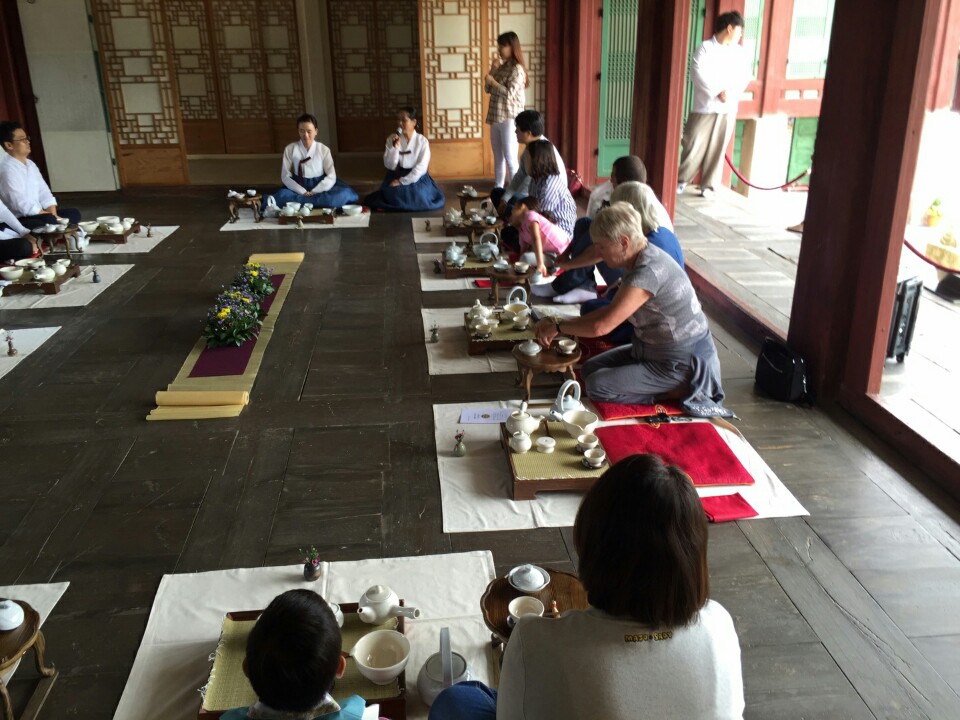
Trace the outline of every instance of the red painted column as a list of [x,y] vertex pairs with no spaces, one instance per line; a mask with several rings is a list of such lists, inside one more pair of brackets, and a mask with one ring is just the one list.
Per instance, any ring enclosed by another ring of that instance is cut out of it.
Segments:
[[0,119],[20,121],[31,138],[31,158],[39,167],[43,175],[47,174],[40,130],[28,68],[19,15],[16,1],[0,2]]
[[685,77],[690,12],[689,3],[682,0],[640,0],[638,15],[638,32],[631,141],[631,152],[644,159],[648,172],[648,182],[672,216],[675,210]]

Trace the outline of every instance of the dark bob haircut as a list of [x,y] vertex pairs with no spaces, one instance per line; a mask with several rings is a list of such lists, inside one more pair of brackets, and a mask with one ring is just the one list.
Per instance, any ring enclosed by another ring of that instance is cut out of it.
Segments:
[[647,170],[641,158],[635,155],[628,155],[616,159],[613,164],[613,171],[617,179],[617,184],[633,181],[647,184]]
[[298,127],[301,123],[312,123],[315,129],[319,129],[319,125],[317,119],[313,114],[305,113],[297,118],[297,123]]
[[622,460],[608,470],[586,494],[579,509],[574,526],[574,543],[579,556],[579,577],[587,592],[590,605],[614,616],[627,617],[654,628],[671,628],[685,625],[695,618],[708,599],[709,581],[707,562],[708,533],[706,519],[699,497],[689,477],[676,466],[667,466],[656,455],[635,455]]
[[14,135],[16,130],[22,130],[23,126],[19,122],[15,121],[7,120],[0,122],[0,145],[13,142]]
[[717,17],[715,25],[715,33],[719,33],[725,31],[728,26],[732,25],[736,27],[745,27],[745,21],[743,15],[737,11],[732,11],[721,14]]
[[535,110],[524,110],[515,117],[515,125],[517,129],[531,134],[537,137],[543,136],[545,129],[544,119],[541,113]]
[[541,139],[528,144],[526,148],[530,164],[530,170],[529,174],[531,178],[540,179],[552,175],[559,175],[559,168],[556,161],[554,146],[547,140]]
[[259,618],[249,634],[246,651],[246,669],[251,685],[261,701],[275,710],[290,712],[304,712],[315,709],[333,686],[340,658],[342,639],[335,617],[326,602],[315,592],[303,589],[289,590],[274,598]]

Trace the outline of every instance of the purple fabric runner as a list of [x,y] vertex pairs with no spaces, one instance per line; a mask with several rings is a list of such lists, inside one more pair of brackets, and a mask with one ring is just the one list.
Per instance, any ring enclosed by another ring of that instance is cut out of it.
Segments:
[[[202,351],[188,377],[207,377],[241,375],[245,372],[254,348],[259,338],[254,338],[237,347],[206,348]],[[285,276],[282,274],[270,276],[275,292],[265,298],[261,304],[264,314],[269,313],[278,290]]]

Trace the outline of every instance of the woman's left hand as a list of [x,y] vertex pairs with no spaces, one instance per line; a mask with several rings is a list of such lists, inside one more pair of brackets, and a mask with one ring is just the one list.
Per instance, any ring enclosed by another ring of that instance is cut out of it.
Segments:
[[304,196],[310,197],[314,195],[314,192],[312,191],[306,191],[304,194]]
[[550,347],[554,339],[558,334],[555,321],[549,318],[545,318],[540,320],[534,328],[537,340],[544,347]]
[[396,187],[401,185],[401,183],[399,179],[394,179],[394,180],[390,182],[389,186],[392,187]]
[[495,79],[492,74],[487,74],[485,78],[485,83],[488,85],[495,85],[497,84]]

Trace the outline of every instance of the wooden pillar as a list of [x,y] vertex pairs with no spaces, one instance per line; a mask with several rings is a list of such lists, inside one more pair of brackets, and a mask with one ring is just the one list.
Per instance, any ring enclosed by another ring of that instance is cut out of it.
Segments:
[[587,186],[596,182],[596,153],[599,131],[599,85],[602,0],[548,0],[547,105],[541,110],[545,113],[547,137],[557,146],[568,168],[578,170]]
[[958,52],[960,52],[960,0],[944,0],[941,6],[930,87],[927,99],[927,109],[932,111],[952,107],[956,91],[956,84],[960,79],[957,72],[958,60]]
[[640,0],[638,14],[638,34],[634,94],[634,118],[631,136],[631,153],[640,156],[648,169],[648,182],[672,216],[675,211],[678,170],[690,12],[690,0]]
[[881,14],[870,0],[837,0],[815,151],[817,170],[811,183],[791,317],[789,342],[809,359],[814,385],[822,399],[835,399],[842,394],[859,399],[878,390],[895,289],[895,281],[917,155],[941,5],[946,0],[891,0]]
[[20,19],[16,2],[1,2],[0,7],[0,120],[18,120],[31,138],[31,158],[46,177],[47,171],[34,97],[30,78]]

